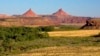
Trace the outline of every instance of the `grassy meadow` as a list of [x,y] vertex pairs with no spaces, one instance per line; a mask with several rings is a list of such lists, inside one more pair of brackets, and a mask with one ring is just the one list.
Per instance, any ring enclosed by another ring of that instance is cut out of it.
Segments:
[[99,56],[100,54],[100,49],[99,51],[100,47],[82,47],[84,46],[76,47],[68,46],[65,46],[61,47],[50,47],[38,49],[32,50],[29,52],[18,55],[15,56]]
[[74,37],[75,38],[71,37],[66,37],[68,38],[64,37],[60,37],[62,38],[52,38],[38,39],[31,42],[27,42],[31,44],[31,48],[33,45],[33,48],[29,51],[25,52],[27,53],[22,53],[18,55],[15,56],[51,56],[49,55],[54,56],[96,56],[94,55],[99,56],[100,54],[100,39],[98,39],[94,37],[84,37],[80,38]]

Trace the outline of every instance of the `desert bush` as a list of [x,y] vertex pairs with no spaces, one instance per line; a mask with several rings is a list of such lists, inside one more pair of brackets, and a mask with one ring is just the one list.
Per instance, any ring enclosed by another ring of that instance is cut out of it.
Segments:
[[[9,55],[9,53],[18,52],[29,49],[30,45],[27,45],[30,43],[26,44],[24,43],[27,41],[34,41],[36,39],[40,39],[49,37],[49,35],[45,32],[43,32],[36,28],[22,27],[0,27],[0,54],[3,54],[1,53],[6,54],[8,53]],[[23,42],[23,45],[19,44],[22,42]]]
[[37,28],[41,31],[49,32],[47,31],[53,31],[54,29],[54,27],[52,26],[41,26]]
[[36,28],[40,31],[43,31],[48,32],[53,31],[59,31],[72,30],[79,30],[81,28],[79,26],[75,26],[67,25],[63,25],[59,26],[41,26]]
[[44,34],[47,35],[45,33],[39,34],[41,33],[38,29],[34,28],[22,27],[11,27],[13,28],[8,28],[0,29],[0,39],[2,40],[8,38],[15,39],[13,40],[19,41],[30,40],[34,40],[36,38],[40,38],[40,35],[42,35],[41,38],[45,37],[44,36]]

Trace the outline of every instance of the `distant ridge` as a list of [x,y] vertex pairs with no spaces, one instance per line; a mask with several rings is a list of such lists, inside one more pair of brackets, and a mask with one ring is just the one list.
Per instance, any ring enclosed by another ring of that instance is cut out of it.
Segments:
[[30,9],[21,16],[26,17],[37,17],[37,14],[36,13],[31,10],[33,9]]
[[53,13],[54,16],[63,17],[69,16],[69,14],[67,14],[62,8],[57,11],[58,12]]
[[4,14],[0,14],[0,18],[7,18],[11,17],[11,16]]
[[5,26],[14,26],[12,25],[17,26],[52,26],[50,25],[54,26],[65,25],[72,24],[76,24],[76,25],[80,24],[82,27],[84,23],[85,25],[86,20],[92,18],[90,17],[80,17],[71,15],[67,13],[62,9],[60,9],[56,12],[50,15],[39,15],[32,11],[32,9],[29,9],[29,10],[24,13],[25,14],[19,15],[13,15],[12,18],[8,18],[8,17],[5,18],[4,19],[4,15],[1,15],[1,17],[3,17],[3,18],[2,18],[0,18],[1,22],[0,20],[1,24],[0,25]]

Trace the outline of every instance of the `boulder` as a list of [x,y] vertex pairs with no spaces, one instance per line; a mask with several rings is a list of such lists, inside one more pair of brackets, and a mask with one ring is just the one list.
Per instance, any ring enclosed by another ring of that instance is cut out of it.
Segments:
[[86,20],[86,24],[80,28],[83,29],[100,29],[100,19],[99,18],[97,19],[90,19]]

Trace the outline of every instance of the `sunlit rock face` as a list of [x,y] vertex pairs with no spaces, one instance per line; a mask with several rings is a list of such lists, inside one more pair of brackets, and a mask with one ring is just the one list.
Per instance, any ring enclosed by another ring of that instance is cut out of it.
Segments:
[[66,13],[63,9],[60,9],[56,12],[52,14],[55,16],[62,17],[66,17],[70,15]]
[[[56,12],[50,15],[38,15],[30,9],[29,10],[24,13],[25,14],[19,15],[13,15],[13,17],[9,18],[5,15],[0,15],[0,17],[3,17],[1,18],[0,19],[1,25],[12,25],[16,26],[18,23],[18,26],[27,26],[25,25],[36,26],[34,25],[39,26],[47,26],[54,25],[52,26],[64,25],[73,24],[77,24],[75,25],[80,24],[82,27],[84,25],[86,21],[89,17],[83,17],[77,16],[73,16],[67,13],[62,9],[60,9]],[[7,18],[4,18],[5,17]]]
[[84,29],[100,29],[100,19],[89,19],[85,22],[87,23],[81,28]]
[[21,16],[25,17],[37,17],[37,14],[30,9]]

